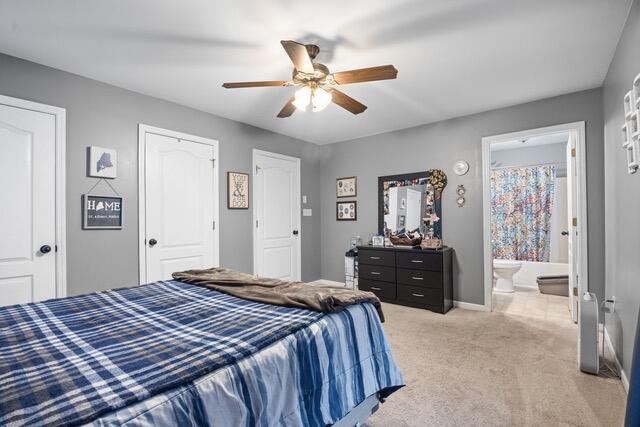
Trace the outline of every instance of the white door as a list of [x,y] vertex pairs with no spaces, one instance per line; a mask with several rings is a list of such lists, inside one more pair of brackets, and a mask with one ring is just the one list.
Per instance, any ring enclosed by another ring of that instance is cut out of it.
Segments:
[[411,189],[407,189],[406,214],[406,229],[411,231],[416,229],[420,227],[420,218],[422,210],[421,207],[421,192]]
[[569,272],[569,307],[572,319],[576,324],[578,320],[578,278],[580,257],[579,251],[580,249],[577,221],[578,204],[577,197],[578,190],[577,186],[576,161],[575,153],[576,143],[575,138],[571,135],[567,144],[567,210],[568,214],[567,223],[567,229],[569,233],[567,240],[567,249]]
[[301,276],[300,257],[300,160],[296,158],[255,150],[253,154],[254,192],[254,218],[255,222],[254,243],[254,274],[266,277],[299,281]]
[[214,184],[215,151],[213,146],[169,136],[146,132],[145,137],[145,232],[146,276],[140,281],[149,282],[170,279],[172,273],[189,269],[211,268],[217,266],[217,246],[214,241],[214,208],[217,202],[217,188]]
[[56,124],[54,115],[0,104],[0,306],[39,301],[56,297],[55,213],[56,201],[55,171],[56,145]]

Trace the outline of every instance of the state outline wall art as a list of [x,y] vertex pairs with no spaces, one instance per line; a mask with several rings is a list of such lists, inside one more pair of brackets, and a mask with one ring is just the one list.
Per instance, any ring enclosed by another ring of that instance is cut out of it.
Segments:
[[101,178],[113,179],[117,177],[117,150],[96,146],[89,146],[87,158],[88,166],[88,176],[92,177]]

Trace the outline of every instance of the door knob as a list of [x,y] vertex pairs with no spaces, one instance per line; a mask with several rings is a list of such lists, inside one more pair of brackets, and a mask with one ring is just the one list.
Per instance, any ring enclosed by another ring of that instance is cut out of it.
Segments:
[[297,235],[296,236],[299,234],[298,230],[293,230],[293,235]]
[[151,238],[148,243],[149,243],[149,246],[152,247],[156,245],[158,243],[156,239],[155,238]]
[[50,252],[51,251],[51,247],[48,245],[42,245],[39,250],[42,254],[46,254]]
[[569,235],[569,232],[567,231],[563,231],[562,230],[561,235],[565,236]]

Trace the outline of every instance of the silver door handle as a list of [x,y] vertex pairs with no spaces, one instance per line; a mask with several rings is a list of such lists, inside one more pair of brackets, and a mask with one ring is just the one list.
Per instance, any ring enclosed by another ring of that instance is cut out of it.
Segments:
[[372,290],[381,291],[381,288],[375,287],[371,287]]
[[375,256],[374,258],[374,256],[370,256],[370,259],[377,260],[381,259],[380,258],[380,257]]
[[379,275],[382,273],[373,271],[370,273],[373,275]]
[[412,296],[419,297],[424,297],[424,295],[422,294],[417,294],[413,293]]
[[420,280],[420,281],[424,279],[422,277],[418,277],[412,276],[411,278],[414,280]]
[[412,263],[421,263],[424,261],[420,260],[411,260]]

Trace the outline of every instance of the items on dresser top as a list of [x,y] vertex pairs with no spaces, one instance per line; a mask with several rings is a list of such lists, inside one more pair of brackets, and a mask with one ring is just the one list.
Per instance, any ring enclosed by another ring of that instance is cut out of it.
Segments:
[[389,247],[358,246],[358,255],[359,289],[375,293],[382,301],[403,305],[421,308],[444,314],[453,306],[452,262],[453,249],[447,247],[436,250],[429,250]]

